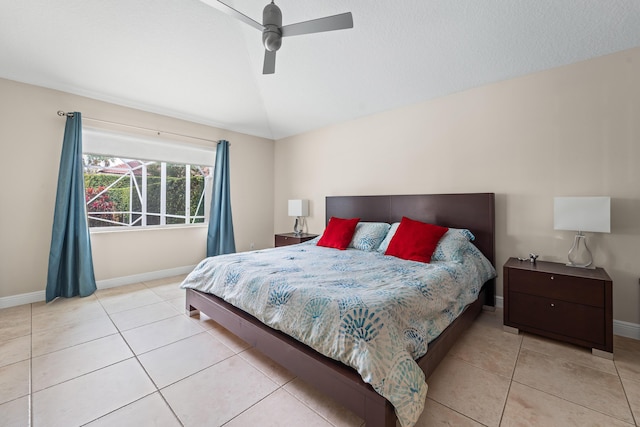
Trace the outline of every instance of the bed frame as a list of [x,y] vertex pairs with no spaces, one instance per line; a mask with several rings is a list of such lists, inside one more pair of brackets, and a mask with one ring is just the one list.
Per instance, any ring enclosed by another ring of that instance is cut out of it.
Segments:
[[[327,357],[283,333],[266,326],[252,316],[213,295],[186,289],[186,308],[189,315],[195,315],[198,311],[203,313],[309,384],[330,396],[365,420],[366,427],[396,427],[396,418],[393,406],[369,385],[363,382],[360,376],[354,369]],[[422,221],[455,228],[468,228],[476,237],[474,243],[495,266],[495,198],[493,193],[472,193],[468,194],[358,196],[326,197],[326,222],[333,216],[347,218],[359,217],[362,221],[399,222],[403,216]],[[463,313],[433,341],[429,343],[427,354],[417,360],[427,379],[459,337],[472,323],[484,306],[493,308],[495,304],[495,279],[484,284],[478,300],[467,307]]]

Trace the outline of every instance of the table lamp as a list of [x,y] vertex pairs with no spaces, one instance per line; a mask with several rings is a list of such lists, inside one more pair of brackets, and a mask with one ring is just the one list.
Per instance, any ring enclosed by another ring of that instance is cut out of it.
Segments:
[[298,236],[302,234],[305,228],[306,222],[305,216],[306,218],[309,213],[309,205],[308,200],[300,199],[296,199],[292,200],[288,200],[288,216],[296,217],[294,225],[294,234]]
[[566,230],[577,231],[573,245],[568,254],[568,266],[587,268],[593,268],[593,257],[587,245],[586,238],[583,232],[595,232],[610,233],[610,197],[554,197],[554,230]]

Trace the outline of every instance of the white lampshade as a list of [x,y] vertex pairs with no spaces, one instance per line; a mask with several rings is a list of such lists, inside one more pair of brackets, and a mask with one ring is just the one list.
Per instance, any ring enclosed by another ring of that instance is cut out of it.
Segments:
[[305,217],[309,215],[309,205],[308,200],[300,199],[296,199],[294,200],[288,200],[288,216],[299,217]]
[[610,197],[554,197],[554,230],[566,230],[586,232],[595,232],[610,233]]

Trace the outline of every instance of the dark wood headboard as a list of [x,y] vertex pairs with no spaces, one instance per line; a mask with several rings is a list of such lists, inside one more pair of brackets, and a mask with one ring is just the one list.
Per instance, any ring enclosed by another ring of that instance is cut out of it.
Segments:
[[391,223],[400,221],[403,215],[412,219],[448,227],[469,229],[476,237],[474,244],[495,267],[495,193],[469,193],[464,194],[403,195],[359,196],[334,196],[326,197],[326,222],[332,217],[350,218],[359,217],[362,221]]

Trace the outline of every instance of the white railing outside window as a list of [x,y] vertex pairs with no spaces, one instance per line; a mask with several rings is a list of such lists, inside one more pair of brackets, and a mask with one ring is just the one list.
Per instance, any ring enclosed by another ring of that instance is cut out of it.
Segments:
[[139,227],[205,223],[210,199],[210,186],[212,167],[205,166],[141,160],[85,153],[83,158],[87,213],[90,227]]

